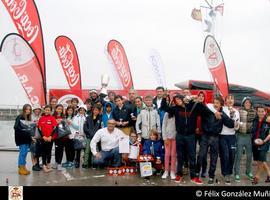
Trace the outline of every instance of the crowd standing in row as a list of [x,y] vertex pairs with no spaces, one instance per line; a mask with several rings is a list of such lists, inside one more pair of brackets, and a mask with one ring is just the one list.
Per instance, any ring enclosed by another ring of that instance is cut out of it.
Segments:
[[[138,154],[150,154],[154,156],[153,166],[157,175],[163,172],[161,178],[165,179],[169,177],[176,182],[181,182],[184,174],[189,171],[191,183],[204,184],[200,178],[205,178],[207,175],[206,170],[209,165],[208,178],[208,184],[214,184],[215,174],[218,158],[220,156],[221,172],[225,184],[230,184],[232,174],[236,182],[241,182],[240,162],[244,151],[246,156],[245,176],[255,184],[259,182],[262,171],[268,173],[265,182],[270,183],[270,171],[266,161],[269,148],[270,132],[270,115],[266,113],[266,108],[262,105],[258,105],[255,109],[251,98],[247,97],[243,99],[240,109],[234,108],[234,98],[231,94],[225,98],[225,102],[221,97],[215,97],[212,103],[206,104],[206,93],[200,91],[198,95],[191,95],[189,90],[184,90],[182,94],[167,95],[162,87],[157,87],[155,99],[150,94],[143,97],[137,96],[135,90],[129,90],[129,99],[125,99],[113,92],[109,92],[107,97],[98,94],[96,90],[91,90],[89,97],[83,105],[79,105],[79,100],[74,97],[66,108],[57,102],[57,98],[52,97],[49,104],[42,108],[37,105],[32,106],[26,103],[23,107],[22,114],[17,117],[14,127],[16,145],[19,146],[18,173],[24,175],[31,173],[25,167],[27,153],[30,147],[33,166],[31,170],[48,172],[52,171],[51,158],[53,143],[55,147],[55,161],[57,170],[76,168],[91,168],[111,166],[116,167],[123,165],[137,166],[137,159],[128,154],[119,154],[119,139],[125,135],[129,136],[130,148],[137,148]],[[252,171],[252,152],[253,159],[257,164],[257,169],[254,177]],[[66,162],[62,163],[64,152],[66,156]],[[40,167],[40,156],[42,160],[42,167]],[[211,159],[208,164],[208,153]]]

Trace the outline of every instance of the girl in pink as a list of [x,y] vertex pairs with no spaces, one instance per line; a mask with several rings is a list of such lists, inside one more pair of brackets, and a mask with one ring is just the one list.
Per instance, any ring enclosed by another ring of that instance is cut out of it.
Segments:
[[[166,179],[169,175],[169,167],[170,169],[170,176],[173,181],[176,177],[175,173],[176,171],[176,142],[175,137],[176,135],[175,118],[168,113],[165,113],[163,121],[162,130],[162,136],[164,141],[165,149],[165,170],[163,175],[162,176],[163,179]],[[171,162],[171,168],[169,165]]]

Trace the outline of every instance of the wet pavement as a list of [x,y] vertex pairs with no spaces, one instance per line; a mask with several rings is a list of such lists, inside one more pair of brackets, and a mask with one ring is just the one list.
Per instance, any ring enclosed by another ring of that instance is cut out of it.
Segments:
[[[159,176],[153,176],[148,180],[141,178],[139,174],[134,175],[114,176],[107,176],[107,170],[93,169],[65,169],[61,171],[54,170],[48,173],[32,171],[30,175],[26,176],[18,175],[17,172],[17,162],[18,152],[4,151],[0,151],[0,186],[12,185],[33,186],[198,186],[190,182],[189,176],[185,175],[183,183],[176,183],[168,178],[169,179],[164,180]],[[241,183],[237,183],[232,180],[231,186],[251,186],[251,182],[243,174]],[[223,180],[220,176],[220,168],[218,163],[218,168],[216,173],[219,183],[215,182],[214,186],[224,186]],[[270,186],[270,182],[269,184],[264,183],[264,178],[267,176],[264,174],[259,185],[266,186]],[[27,158],[27,168],[31,170],[30,152]],[[202,179],[206,187],[208,179]],[[254,170],[256,166],[254,164],[253,168]],[[52,161],[54,161],[54,157],[52,157]],[[245,164],[242,161],[242,166]],[[244,170],[244,167],[240,168]]]
[[[191,183],[188,175],[184,175],[183,183],[179,184],[169,179],[164,180],[159,176],[153,176],[148,180],[141,178],[139,174],[134,175],[116,176],[107,176],[107,170],[93,169],[71,169],[60,171],[54,170],[49,173],[31,171],[31,174],[27,176],[18,175],[17,170],[18,151],[12,151],[17,149],[14,140],[13,121],[0,121],[0,186],[12,185],[35,186],[198,186],[192,183]],[[220,175],[220,163],[219,160],[216,173],[217,182],[216,180],[214,186],[223,186],[225,185],[221,176]],[[241,183],[236,183],[232,179],[231,186],[251,186],[251,182],[242,174],[242,178]],[[30,152],[27,157],[27,169],[32,169]],[[270,183],[267,184],[263,182],[267,174],[263,174],[259,185],[270,186]],[[245,156],[243,156],[241,167],[241,169],[244,174],[245,167]],[[202,179],[205,185],[207,185],[208,178]],[[253,171],[255,171],[256,166],[254,162],[253,167]],[[270,153],[268,153],[268,160],[270,160]],[[52,162],[54,162],[54,155],[52,158]],[[64,156],[63,162],[65,162],[65,154]],[[11,151],[5,151],[7,150],[13,150]]]

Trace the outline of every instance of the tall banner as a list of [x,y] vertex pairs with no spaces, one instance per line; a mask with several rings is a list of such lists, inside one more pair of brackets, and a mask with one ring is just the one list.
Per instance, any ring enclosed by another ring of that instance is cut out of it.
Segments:
[[36,104],[45,105],[46,103],[46,91],[43,83],[43,78],[39,61],[35,53],[31,47],[25,39],[18,34],[12,33],[6,36],[3,40],[1,44],[0,50],[11,66],[15,72],[21,83],[32,105]]
[[71,39],[65,36],[58,36],[55,40],[55,48],[57,52],[60,62],[70,89],[75,90],[80,90],[82,89],[81,78],[80,67],[78,55],[74,44]]
[[39,15],[38,10],[34,1],[35,0],[2,0],[2,2],[6,8],[16,27],[18,32],[31,46],[36,55],[38,60],[39,60],[40,64],[41,71],[44,82],[44,86],[46,87],[46,78],[45,59],[45,55],[42,29]]
[[149,61],[152,66],[152,70],[155,76],[158,86],[163,86],[165,88],[167,87],[166,80],[165,76],[164,67],[160,54],[156,51],[158,50],[151,49],[149,53]]
[[205,55],[207,65],[212,75],[213,80],[215,85],[221,96],[226,97],[229,93],[228,79],[226,69],[225,63],[219,46],[216,41],[214,37],[210,35],[209,35],[205,38],[203,52]]
[[203,30],[204,36],[210,35],[214,36],[219,45],[221,44],[222,30],[222,25],[224,9],[224,5],[223,0],[212,0],[210,4],[210,0],[203,0],[200,6],[200,9],[196,8],[193,9],[191,14],[192,18],[198,21],[201,21]]
[[132,77],[128,61],[125,51],[122,45],[118,41],[114,40],[110,40],[107,46],[107,50],[109,55],[111,58],[114,65],[116,69],[122,84],[124,90],[128,92],[130,89],[134,87],[132,79]]

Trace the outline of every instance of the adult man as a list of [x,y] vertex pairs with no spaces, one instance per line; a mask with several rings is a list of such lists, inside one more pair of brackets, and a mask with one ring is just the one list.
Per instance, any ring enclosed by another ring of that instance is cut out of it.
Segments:
[[165,114],[165,113],[161,108],[160,110],[161,106],[162,99],[163,95],[164,97],[165,91],[164,87],[160,86],[156,88],[156,96],[153,100],[153,103],[155,110],[156,108],[160,117],[160,122],[162,128],[163,119]]
[[[108,126],[97,131],[90,143],[91,151],[94,156],[94,164],[98,165],[99,166],[104,166],[106,163],[106,161],[111,160],[112,162],[112,166],[115,167],[119,167],[121,164],[121,156],[119,153],[119,139],[122,137],[126,137],[121,130],[115,128],[116,124],[116,120],[111,119],[109,120],[108,121]],[[97,143],[98,143],[101,142],[101,151],[97,152]]]

